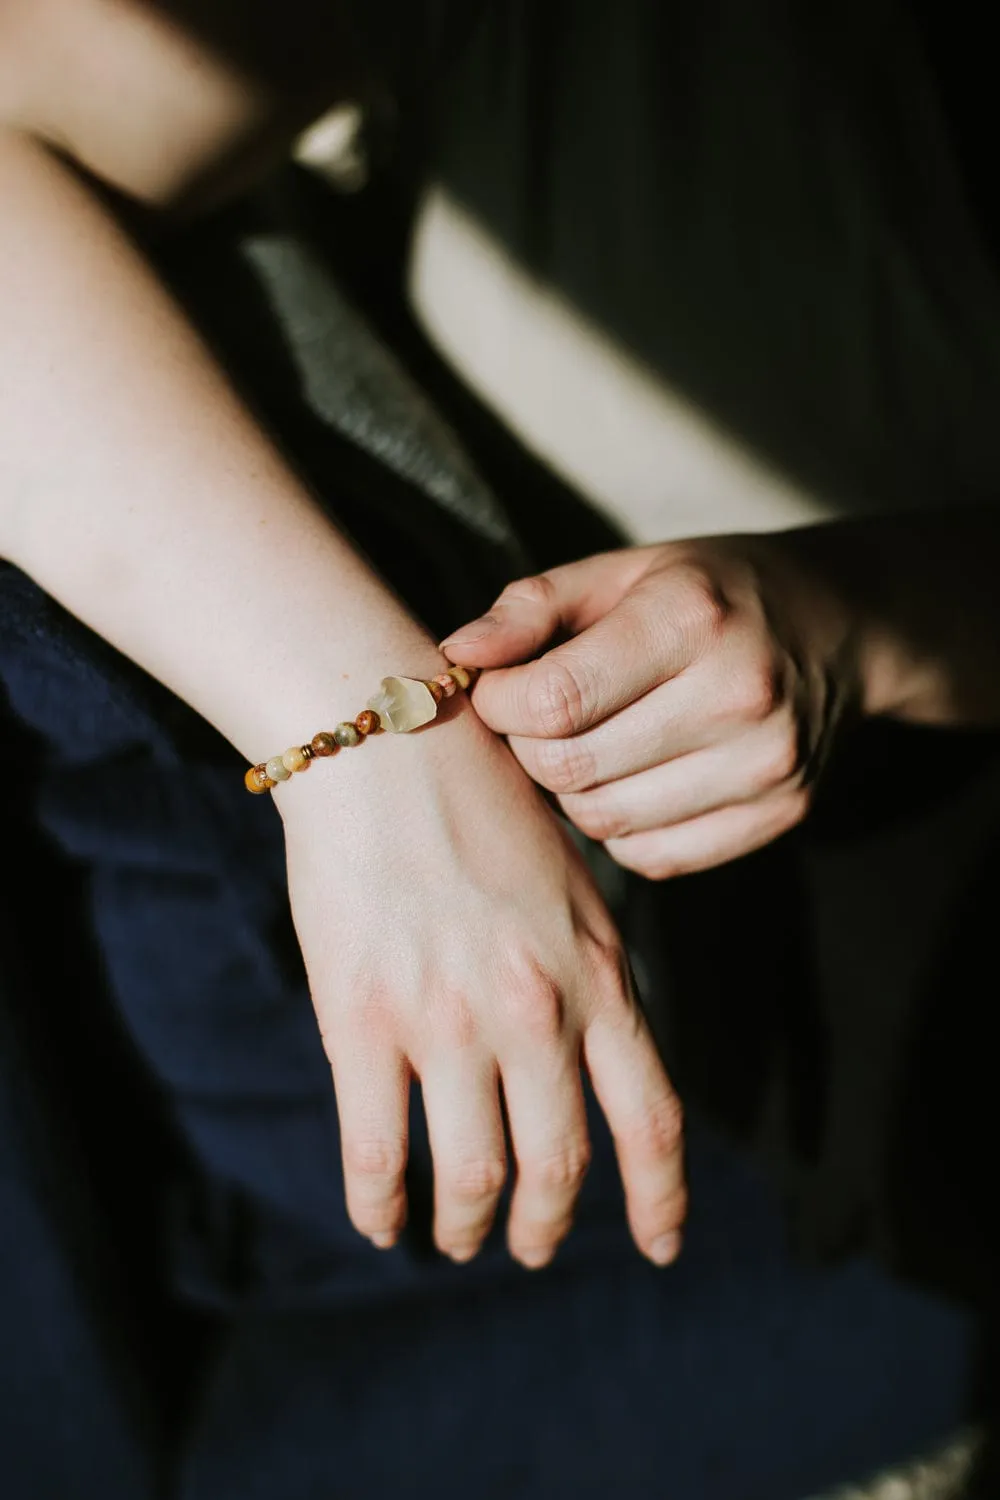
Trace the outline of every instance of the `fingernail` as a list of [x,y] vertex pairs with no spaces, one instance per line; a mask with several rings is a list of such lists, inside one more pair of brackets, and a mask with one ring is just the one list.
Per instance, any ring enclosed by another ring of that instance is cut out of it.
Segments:
[[517,1258],[526,1269],[533,1270],[542,1269],[550,1263],[553,1257],[553,1252],[548,1250],[527,1250],[517,1253]]
[[472,1244],[459,1247],[452,1247],[445,1252],[453,1262],[460,1264],[464,1264],[472,1260],[478,1252],[479,1244]]
[[471,644],[478,641],[491,632],[497,627],[498,622],[494,616],[486,615],[467,624],[439,643],[439,649],[443,649],[449,646]]
[[392,1232],[383,1232],[371,1235],[371,1241],[375,1247],[384,1250],[392,1248],[395,1244],[398,1236]]
[[680,1252],[682,1241],[680,1234],[674,1232],[663,1235],[655,1240],[650,1249],[650,1259],[659,1266],[667,1266],[676,1259]]

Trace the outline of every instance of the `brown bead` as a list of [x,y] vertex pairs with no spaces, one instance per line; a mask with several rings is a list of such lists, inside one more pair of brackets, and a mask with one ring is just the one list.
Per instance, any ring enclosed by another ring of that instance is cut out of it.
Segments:
[[459,688],[463,689],[468,689],[472,680],[470,672],[464,668],[459,666],[451,667],[449,674],[454,680]]
[[320,732],[313,737],[310,747],[315,757],[320,758],[330,756],[336,753],[339,748],[331,732]]
[[362,736],[367,736],[376,732],[380,727],[380,720],[378,714],[370,709],[364,709],[357,717],[354,722],[355,727]]
[[249,768],[245,775],[245,785],[248,791],[255,795],[261,794],[271,789],[276,784],[268,777],[266,764],[260,764]]
[[434,697],[435,703],[440,704],[445,695],[442,684],[436,680],[427,680],[426,684],[432,695]]
[[282,759],[287,770],[294,773],[303,771],[309,767],[311,756],[300,746],[293,746],[284,752]]

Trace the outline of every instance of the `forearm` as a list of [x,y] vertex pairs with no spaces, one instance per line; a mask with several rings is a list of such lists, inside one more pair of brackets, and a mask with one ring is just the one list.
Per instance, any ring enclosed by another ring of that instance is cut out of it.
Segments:
[[928,724],[976,726],[1000,725],[1000,514],[959,510],[909,516],[851,521],[786,534],[801,561],[838,594],[859,625],[861,701],[864,712]]
[[229,388],[223,375],[134,247],[95,197],[41,147],[17,135],[0,136],[0,330],[0,553],[19,565],[68,609],[192,705],[252,760],[314,733],[318,716],[357,708],[385,670],[432,674],[443,662],[427,635],[328,521]]

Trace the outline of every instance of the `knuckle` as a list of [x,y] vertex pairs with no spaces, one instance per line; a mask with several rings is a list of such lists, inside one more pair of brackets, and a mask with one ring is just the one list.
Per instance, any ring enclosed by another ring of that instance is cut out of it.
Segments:
[[513,982],[508,985],[504,999],[505,1023],[508,1030],[539,1045],[552,1044],[560,1039],[564,1030],[565,1009],[561,990],[556,983],[545,976],[534,975],[529,981]]
[[797,736],[790,730],[781,734],[769,749],[763,764],[759,785],[759,790],[769,790],[795,779],[801,768],[801,759]]
[[531,575],[515,580],[506,586],[497,600],[498,605],[513,600],[526,601],[530,603],[545,606],[549,605],[553,598],[555,591],[552,581],[544,575]]
[[506,1181],[506,1164],[502,1158],[494,1156],[484,1156],[457,1163],[446,1172],[443,1185],[446,1196],[459,1203],[473,1204],[498,1197]]
[[675,1094],[669,1093],[647,1109],[642,1116],[623,1132],[627,1144],[645,1158],[659,1159],[671,1156],[678,1150],[684,1135],[684,1118],[682,1105]]
[[731,709],[740,720],[758,723],[765,721],[777,709],[782,697],[779,679],[775,669],[760,665],[756,669],[743,673],[735,687],[731,701]]
[[679,596],[679,605],[685,626],[693,639],[703,648],[714,644],[722,634],[730,618],[731,610],[727,597],[711,574],[703,568],[689,565],[683,589]]
[[402,1139],[376,1138],[369,1139],[346,1137],[343,1143],[343,1156],[345,1173],[350,1177],[376,1186],[383,1184],[390,1188],[402,1178],[406,1167],[407,1155],[406,1143]]
[[590,794],[586,796],[565,798],[563,805],[563,810],[579,830],[594,840],[603,841],[627,836],[632,830],[631,821],[623,809],[615,805],[607,795]]
[[480,1030],[476,1017],[464,994],[455,993],[442,988],[428,998],[426,1015],[429,1028],[434,1037],[449,1048],[462,1049],[473,1045],[479,1038]]
[[585,706],[583,689],[575,674],[565,662],[543,659],[531,675],[527,688],[527,705],[529,714],[543,735],[550,738],[565,738],[574,734],[582,722]]
[[591,1150],[588,1142],[579,1141],[566,1144],[554,1152],[524,1164],[523,1172],[533,1188],[545,1194],[562,1195],[578,1190],[587,1174],[591,1160]]
[[567,794],[580,791],[591,784],[596,770],[594,753],[581,741],[570,739],[553,739],[540,742],[536,748],[537,779],[549,790],[558,794]]
[[589,957],[603,993],[607,994],[612,1003],[628,1003],[626,975],[628,970],[626,950],[622,941],[615,933],[601,935],[588,932],[582,940],[585,950]]

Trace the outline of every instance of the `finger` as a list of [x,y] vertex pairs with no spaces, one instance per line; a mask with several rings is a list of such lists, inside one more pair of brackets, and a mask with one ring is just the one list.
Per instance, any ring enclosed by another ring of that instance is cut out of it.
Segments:
[[436,1054],[432,1065],[421,1071],[423,1098],[434,1165],[434,1240],[441,1252],[462,1263],[475,1256],[494,1221],[498,1200],[506,1179],[506,1157],[497,1068],[492,1058],[475,1059],[468,1049],[457,1049],[450,1054]]
[[405,1173],[408,1154],[408,1104],[411,1072],[401,1052],[375,1044],[355,1031],[348,1046],[330,1047],[340,1124],[345,1190],[348,1212],[356,1228],[382,1249],[394,1244],[406,1221]]
[[522,662],[538,654],[557,633],[577,634],[612,609],[648,566],[650,552],[640,549],[603,553],[510,583],[487,614],[457,630],[441,643],[440,649],[455,660],[491,668]]
[[507,1238],[511,1255],[531,1270],[547,1265],[570,1230],[575,1206],[590,1161],[590,1143],[582,1090],[579,1049],[562,1046],[540,1049],[526,1057],[522,1054],[503,1063],[503,1084],[512,1143],[517,1164],[517,1177],[509,1216]]
[[801,823],[809,808],[809,790],[798,788],[791,791],[783,791],[754,803],[726,807],[672,827],[637,833],[605,841],[605,847],[614,860],[623,867],[654,880],[663,880],[710,869],[760,849]]
[[488,671],[478,681],[472,698],[478,715],[497,733],[542,738],[563,738],[581,733],[637,700],[664,681],[674,678],[723,639],[726,605],[706,587],[703,576],[681,565],[671,570],[669,587],[662,572],[640,581],[614,608],[571,640],[524,665]]
[[656,1264],[664,1265],[675,1259],[680,1249],[680,1233],[687,1207],[683,1152],[682,1109],[655,1047],[647,1025],[636,1004],[619,995],[599,1010],[584,1035],[584,1054],[595,1093],[612,1132],[625,1192],[629,1222],[637,1247]]
[[582,791],[655,767],[666,760],[712,746],[770,722],[776,735],[796,733],[791,711],[781,700],[780,686],[763,671],[750,672],[736,652],[725,649],[659,686],[584,733],[564,738],[544,738],[510,735],[509,744],[520,764],[537,783],[558,795]]
[[623,839],[642,831],[669,828],[719,809],[771,796],[779,787],[792,785],[799,772],[799,747],[794,732],[780,733],[771,727],[730,740],[723,744],[670,760],[650,769],[580,793],[568,794],[558,799],[564,813],[579,830],[598,842]]

